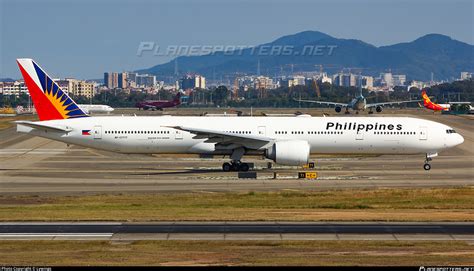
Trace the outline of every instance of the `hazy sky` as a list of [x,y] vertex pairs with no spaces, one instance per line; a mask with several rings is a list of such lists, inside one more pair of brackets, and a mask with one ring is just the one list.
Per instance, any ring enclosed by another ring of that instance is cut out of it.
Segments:
[[171,45],[254,45],[269,42],[281,36],[308,30],[317,30],[339,38],[356,38],[378,46],[413,40],[428,33],[440,33],[474,45],[474,0],[405,0],[401,1],[375,0],[352,1],[348,0],[272,0],[244,0],[236,1],[214,0],[193,1],[177,0],[137,0],[94,0],[0,0],[0,63],[0,77],[20,78],[15,59],[21,57],[32,57],[54,77],[74,77],[84,79],[101,78],[104,71],[123,71],[145,68],[168,61],[170,57],[148,55],[136,56],[140,41],[154,41],[162,48]]

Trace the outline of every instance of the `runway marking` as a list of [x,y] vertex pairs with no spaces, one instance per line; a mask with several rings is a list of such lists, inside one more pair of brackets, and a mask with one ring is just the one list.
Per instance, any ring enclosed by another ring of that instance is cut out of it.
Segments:
[[10,234],[0,233],[0,240],[1,238],[10,237],[112,237],[113,233],[82,233],[84,234],[78,233],[63,233],[59,234],[51,233],[20,233]]
[[19,153],[11,157],[6,157],[8,158],[1,160],[3,161],[7,159],[16,158],[20,157],[20,156],[24,155],[41,148],[43,146],[49,144],[50,144],[54,141],[49,141],[49,140],[47,141],[42,143],[38,143],[35,147],[31,148],[26,151],[22,153]]

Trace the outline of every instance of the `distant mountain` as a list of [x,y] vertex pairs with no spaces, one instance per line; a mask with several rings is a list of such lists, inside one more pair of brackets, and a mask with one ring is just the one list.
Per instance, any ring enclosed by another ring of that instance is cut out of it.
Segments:
[[[447,36],[436,34],[430,34],[419,38],[411,42],[401,43],[388,46],[377,47],[359,40],[335,38],[329,35],[316,31],[306,31],[281,37],[272,42],[260,45],[230,54],[219,53],[199,56],[183,56],[177,58],[180,73],[194,72],[202,74],[210,79],[232,74],[256,74],[258,69],[258,62],[260,62],[260,74],[272,76],[291,71],[312,71],[320,69],[318,65],[322,65],[324,70],[330,73],[334,73],[346,68],[356,68],[364,74],[377,75],[381,72],[390,70],[394,73],[407,75],[409,79],[422,80],[429,80],[433,71],[436,80],[443,79],[458,78],[461,71],[474,71],[474,46],[469,44],[454,40]],[[158,76],[170,76],[174,74],[175,60],[138,71],[138,72],[154,74]],[[270,48],[279,48],[277,46],[291,48],[291,52],[287,54],[269,53]],[[330,48],[334,48],[331,55],[329,55]],[[310,54],[310,48],[315,49]],[[267,52],[262,54],[257,52]]]

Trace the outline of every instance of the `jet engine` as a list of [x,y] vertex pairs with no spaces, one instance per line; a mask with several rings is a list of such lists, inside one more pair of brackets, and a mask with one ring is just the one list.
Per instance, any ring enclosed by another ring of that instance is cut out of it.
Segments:
[[342,107],[338,106],[335,107],[335,112],[340,113],[342,111]]
[[310,146],[308,142],[303,140],[291,140],[287,141],[278,141],[274,143],[271,147],[267,149],[265,153],[265,157],[270,159],[277,163],[277,164],[299,166],[308,163],[310,155]]
[[383,111],[383,107],[379,105],[380,106],[376,106],[376,112],[379,113]]

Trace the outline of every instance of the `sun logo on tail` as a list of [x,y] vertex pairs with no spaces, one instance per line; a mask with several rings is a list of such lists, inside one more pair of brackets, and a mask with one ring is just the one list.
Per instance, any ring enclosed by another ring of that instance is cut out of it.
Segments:
[[67,94],[60,89],[58,85],[37,66],[36,63],[33,63],[39,79],[43,87],[44,94],[61,116],[65,119],[72,118],[83,117],[87,116]]
[[65,94],[61,91],[56,91],[54,94],[54,81],[53,83],[52,81],[50,86],[46,85],[48,83],[46,82],[45,81],[44,91],[45,89],[44,93],[45,95],[52,104],[63,117],[64,118],[69,118],[68,113],[69,113],[66,109],[68,105],[66,105],[63,103],[67,100],[63,98]]

